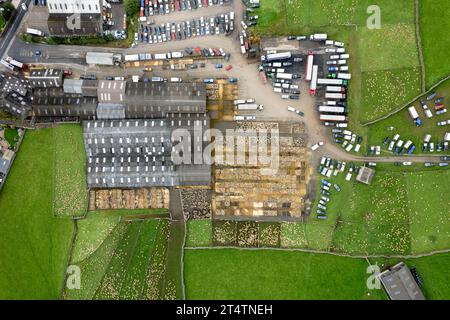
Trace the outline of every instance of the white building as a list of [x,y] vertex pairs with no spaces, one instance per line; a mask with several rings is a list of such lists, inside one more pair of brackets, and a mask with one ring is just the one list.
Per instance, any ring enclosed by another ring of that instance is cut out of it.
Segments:
[[88,14],[94,14],[92,13],[101,14],[101,0],[48,0],[47,4],[50,14],[71,14],[75,13]]

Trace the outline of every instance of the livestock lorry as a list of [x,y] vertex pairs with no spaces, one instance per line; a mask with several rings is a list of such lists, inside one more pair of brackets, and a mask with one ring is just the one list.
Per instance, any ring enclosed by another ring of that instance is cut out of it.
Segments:
[[324,114],[320,114],[319,119],[321,120],[319,121],[330,122],[346,122],[347,120],[346,116],[342,115],[336,115]]
[[292,57],[291,52],[281,52],[283,53],[278,53],[263,55],[261,57],[261,61],[265,62],[269,62],[273,61],[290,59]]

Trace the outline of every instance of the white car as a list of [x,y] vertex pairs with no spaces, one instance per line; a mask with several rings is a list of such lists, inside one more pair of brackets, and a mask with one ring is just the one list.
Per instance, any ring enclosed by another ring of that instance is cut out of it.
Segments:
[[27,11],[27,5],[24,3],[22,3],[21,6],[24,11]]
[[403,166],[411,166],[412,164],[412,162],[403,162]]

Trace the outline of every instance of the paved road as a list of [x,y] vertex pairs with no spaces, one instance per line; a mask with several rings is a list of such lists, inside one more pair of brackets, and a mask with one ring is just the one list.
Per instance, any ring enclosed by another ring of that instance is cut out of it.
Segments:
[[16,16],[12,18],[15,19],[11,22],[13,23],[9,23],[7,29],[0,40],[0,59],[1,57],[2,59],[9,49],[9,45],[10,46],[19,27],[26,13],[21,7],[22,3],[24,3],[29,7],[31,0],[22,0],[17,9],[17,11]]
[[[221,12],[232,11],[236,12],[236,30],[231,36],[205,36],[187,40],[163,43],[155,45],[147,44],[141,44],[134,48],[124,49],[100,48],[73,46],[55,46],[31,44],[27,45],[20,40],[16,38],[9,52],[11,56],[23,62],[35,62],[35,58],[31,57],[30,53],[37,49],[42,50],[43,56],[40,62],[55,65],[69,66],[80,73],[92,72],[101,75],[120,75],[143,74],[143,69],[130,69],[95,67],[86,67],[84,60],[87,51],[99,51],[120,53],[124,54],[142,52],[149,52],[153,53],[182,50],[187,47],[199,46],[204,47],[221,47],[232,54],[230,63],[233,67],[232,71],[215,70],[212,63],[203,69],[174,72],[184,78],[195,77],[238,77],[240,94],[244,98],[255,98],[257,102],[264,105],[264,111],[257,115],[257,120],[274,121],[303,121],[307,128],[311,145],[323,140],[328,141],[327,129],[320,123],[316,109],[315,98],[307,94],[309,88],[307,82],[301,81],[301,88],[304,93],[299,101],[290,101],[282,100],[278,94],[274,93],[270,84],[263,84],[258,77],[257,64],[249,64],[246,58],[240,53],[238,27],[242,18],[243,6],[241,1],[235,0],[231,6],[219,7],[215,9]],[[439,162],[439,155],[421,156],[365,157],[349,153],[333,143],[328,143],[313,154],[313,166],[322,155],[343,161],[380,162],[401,162],[405,161],[418,162]],[[155,16],[156,24],[166,21],[171,17],[174,21],[181,19],[175,14],[164,16]],[[292,106],[305,112],[304,118],[287,111],[287,106]],[[171,71],[155,70],[154,75],[170,76]],[[207,10],[203,10],[200,14],[206,14]],[[197,16],[200,13],[192,13]]]

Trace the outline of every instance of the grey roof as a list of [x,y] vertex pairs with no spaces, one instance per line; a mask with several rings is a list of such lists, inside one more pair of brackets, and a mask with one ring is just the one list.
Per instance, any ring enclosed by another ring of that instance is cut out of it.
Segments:
[[0,84],[0,90],[6,93],[12,91],[14,91],[18,93],[23,96],[26,96],[29,91],[31,87],[28,81],[22,78],[19,78],[9,74],[5,73],[0,73],[0,75],[2,80]]
[[30,71],[29,80],[30,84],[34,87],[60,87],[62,84],[63,70],[59,69],[37,69]]
[[97,108],[97,119],[102,120],[124,119],[125,117],[125,110],[123,105],[121,104],[105,103],[98,103]]
[[[211,181],[211,175],[210,166],[205,164],[176,164],[172,158],[172,148],[174,144],[172,140],[172,132],[178,128],[185,128],[191,133],[194,129],[194,124],[200,125],[205,131],[209,126],[209,117],[204,114],[188,114],[184,115],[171,115],[167,118],[148,120],[141,119],[135,120],[87,121],[83,122],[85,146],[87,155],[88,185],[92,188],[134,188],[156,186],[203,185],[209,185]],[[192,138],[189,148],[191,150],[197,145]],[[206,145],[204,140],[199,143]]]
[[82,94],[82,86],[83,80],[75,79],[65,79],[63,84],[63,88],[65,93],[71,93]]
[[97,93],[99,102],[112,103],[123,103],[125,97],[125,93],[127,84],[126,81],[104,80],[98,80],[98,88]]
[[125,108],[126,118],[133,118],[163,117],[169,113],[206,113],[206,92],[205,85],[201,83],[150,83],[138,82],[136,83],[128,83],[126,89]]
[[0,106],[7,110],[10,113],[23,119],[29,116],[31,111],[30,101],[25,97],[19,94],[15,91],[12,91],[5,94],[1,102]]
[[97,97],[98,87],[98,80],[83,80],[82,87],[82,95],[85,96],[93,97]]
[[97,98],[76,96],[68,94],[70,95],[56,96],[48,96],[36,97],[33,101],[33,110],[36,116],[41,117],[71,117],[75,116],[84,119],[92,119],[96,117]]
[[92,35],[100,34],[103,29],[103,23],[100,14],[81,14],[77,16],[80,28],[73,28],[69,29],[67,25],[73,25],[73,22],[70,24],[67,23],[72,14],[59,14],[51,13],[48,17],[47,23],[50,35],[55,36]]
[[375,170],[372,169],[367,167],[362,167],[359,171],[357,176],[356,179],[358,181],[365,184],[370,185],[375,174]]
[[10,159],[7,159],[3,157],[1,157],[1,152],[0,154],[0,173],[1,173],[5,175],[7,174],[11,166],[12,162]]
[[402,261],[393,267],[381,273],[379,277],[383,285],[391,300],[426,300],[420,288],[416,282],[409,269]]

